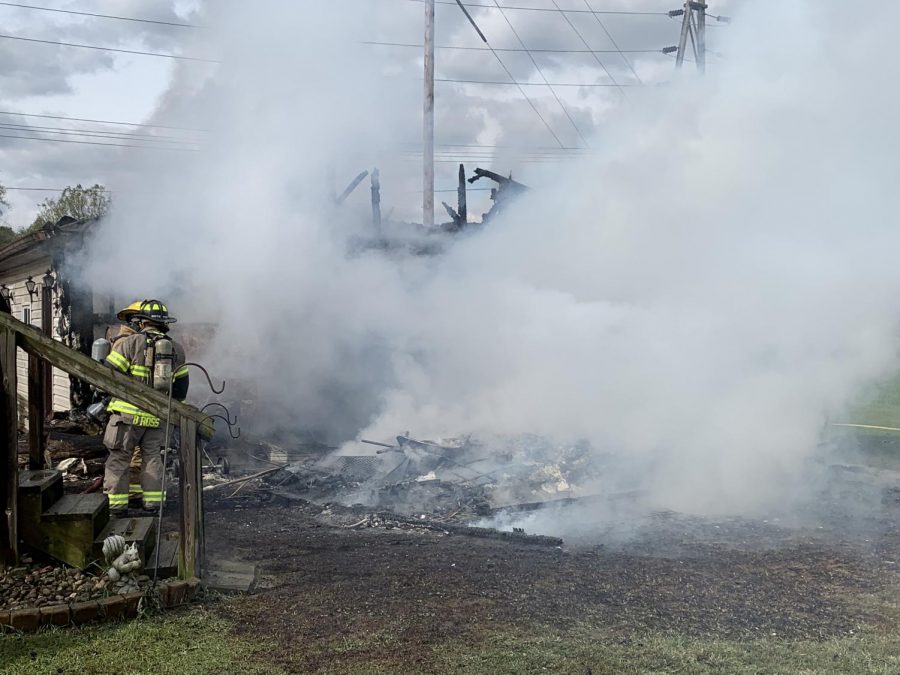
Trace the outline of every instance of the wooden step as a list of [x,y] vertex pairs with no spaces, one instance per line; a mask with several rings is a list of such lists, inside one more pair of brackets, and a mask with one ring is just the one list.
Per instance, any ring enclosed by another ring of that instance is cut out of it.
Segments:
[[131,518],[125,517],[111,519],[94,541],[94,554],[98,559],[102,559],[102,548],[104,540],[108,537],[114,535],[121,535],[125,540],[127,545],[136,544],[142,560],[146,561],[153,550],[155,545],[156,518],[144,516]]
[[62,496],[62,472],[55,470],[21,470],[19,473],[19,482],[18,487],[20,496],[25,495],[37,494],[46,495],[51,501],[45,505],[45,508]]
[[19,536],[27,543],[31,544],[34,539],[39,538],[39,531],[42,513],[63,496],[63,482],[61,472],[54,470],[42,470],[38,471],[24,470],[19,472],[18,479],[18,524]]
[[[176,576],[178,572],[178,556],[180,547],[179,538],[177,533],[169,533],[161,538],[160,542],[158,579],[163,579]],[[154,550],[147,558],[144,569],[144,573],[152,577],[156,566],[156,554]]]
[[108,497],[102,493],[93,493],[89,494],[67,494],[63,496],[42,513],[42,521],[70,521],[89,520],[93,523],[102,520],[102,525],[106,524],[109,519]]
[[94,559],[93,547],[95,539],[109,521],[109,510],[106,494],[67,494],[42,513],[37,541],[28,543],[51,556],[79,569],[85,569]]

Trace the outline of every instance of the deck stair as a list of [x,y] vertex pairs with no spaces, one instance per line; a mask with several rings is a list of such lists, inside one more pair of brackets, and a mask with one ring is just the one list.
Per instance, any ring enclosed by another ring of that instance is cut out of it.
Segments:
[[177,532],[170,532],[161,537],[159,548],[159,567],[156,571],[157,557],[155,551],[146,558],[146,562],[144,568],[146,574],[152,577],[155,573],[160,578],[165,578],[175,576],[178,571],[178,557],[180,550],[179,536]]
[[[177,555],[178,577],[183,580],[199,577],[204,566],[204,540],[201,441],[214,435],[213,418],[195,407],[170,398],[134,378],[99,364],[90,357],[12,316],[8,301],[0,296],[0,473],[0,570],[16,566],[20,559],[20,545],[27,544],[78,567],[89,565],[96,555],[95,542],[110,522],[110,513],[102,495],[64,495],[60,473],[36,471],[45,463],[48,439],[47,421],[51,411],[48,406],[48,368],[61,371],[117,398],[124,400],[157,417],[170,417],[180,430],[178,498],[178,531],[180,546],[173,549]],[[19,472],[19,428],[25,412],[20,405],[22,387],[27,383],[28,472]],[[125,524],[118,526],[143,543],[145,553],[151,553],[147,528]],[[21,350],[29,356],[25,377],[20,377],[19,356]]]
[[53,470],[39,471],[21,471],[19,475],[19,496],[20,504],[18,525],[21,539],[30,546],[50,556],[79,569],[85,569],[93,562],[102,558],[102,540],[111,534],[122,534],[128,543],[136,543],[145,559],[152,551],[156,522],[152,517],[111,518],[106,494],[63,494],[61,472]]
[[59,471],[19,471],[18,495],[19,501],[18,528],[20,537],[29,542],[40,538],[40,530],[41,514],[56,502],[63,497],[63,485],[62,476]]
[[94,541],[94,554],[98,559],[102,557],[102,548],[104,540],[109,536],[120,535],[125,539],[127,545],[136,544],[138,551],[141,555],[146,562],[155,545],[156,518],[150,517],[114,517],[108,522]]

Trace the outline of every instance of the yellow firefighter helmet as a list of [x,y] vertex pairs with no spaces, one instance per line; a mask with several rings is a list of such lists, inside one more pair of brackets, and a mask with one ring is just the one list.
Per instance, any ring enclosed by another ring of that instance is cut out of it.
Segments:
[[174,323],[178,320],[169,315],[167,306],[159,300],[152,299],[150,300],[145,300],[140,304],[140,308],[132,317],[137,320],[145,320],[164,325]]
[[145,301],[139,300],[134,302],[133,302],[116,314],[117,318],[121,321],[126,322],[130,322],[134,315],[140,312],[142,304]]
[[129,322],[142,319],[156,322],[162,324],[169,324],[178,321],[174,318],[169,316],[167,306],[158,300],[140,300],[132,303],[117,313],[117,318],[122,321]]

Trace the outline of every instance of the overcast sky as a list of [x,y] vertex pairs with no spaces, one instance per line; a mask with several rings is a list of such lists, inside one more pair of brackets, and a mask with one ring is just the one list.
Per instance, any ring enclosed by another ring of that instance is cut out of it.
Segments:
[[[641,87],[543,86],[543,79],[561,84],[662,85],[673,75],[674,59],[657,51],[677,42],[680,22],[664,15],[680,3],[663,0],[499,0],[509,10],[471,9],[491,45],[499,50],[527,48],[537,50],[583,50],[579,53],[536,52],[534,64],[527,53],[502,51],[500,57],[517,80],[534,84],[524,88],[546,124],[515,87],[505,84],[470,84],[439,81],[436,86],[437,189],[454,188],[457,161],[511,172],[527,183],[589,144],[595,152],[605,116],[624,106],[641,107]],[[216,64],[44,44],[0,38],[0,155],[0,183],[8,187],[11,205],[1,220],[18,228],[31,222],[38,201],[55,193],[20,190],[15,188],[61,188],[68,185],[102,183],[114,191],[138,153],[178,153],[202,147],[202,134],[194,131],[123,126],[4,114],[11,112],[125,122],[167,123],[167,107],[172,107],[173,82],[215,77]],[[203,29],[93,17],[0,6],[0,34],[38,39],[214,59],[217,46],[204,39]],[[415,218],[418,207],[419,165],[414,154],[420,138],[421,111],[416,103],[421,84],[421,51],[415,47],[373,45],[369,48],[385,79],[385,90],[409,98],[408,143],[383,161],[393,192],[390,206],[402,217]],[[39,6],[176,23],[214,23],[216,4],[193,0],[40,0]],[[328,0],[346,3],[350,12],[364,6],[372,14],[371,41],[421,44],[423,4],[414,0]],[[437,78],[505,83],[509,78],[490,51],[437,49]],[[456,6],[437,5],[436,40],[437,46],[484,46]],[[711,50],[721,54],[728,27],[712,21],[708,39]],[[734,0],[710,3],[711,14],[734,12]],[[586,42],[592,50],[652,50],[628,55],[586,53]],[[599,11],[659,12],[655,14],[603,14],[601,18],[583,11],[589,8]],[[454,147],[450,145],[518,146],[516,150]],[[473,194],[476,207],[487,207],[485,193]],[[520,8],[553,10],[557,7],[581,12],[529,11]],[[709,55],[709,68],[726,55]],[[152,144],[152,149],[113,147]],[[146,140],[141,134],[154,134],[158,140]],[[186,126],[183,113],[175,126]]]

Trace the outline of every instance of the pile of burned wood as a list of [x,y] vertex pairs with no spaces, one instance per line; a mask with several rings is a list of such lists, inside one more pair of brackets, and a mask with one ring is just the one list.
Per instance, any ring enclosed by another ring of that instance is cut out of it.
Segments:
[[[366,439],[346,445],[337,451],[305,456],[298,461],[268,464],[259,470],[225,480],[212,478],[204,489],[221,496],[235,497],[261,490],[281,498],[323,504],[357,505],[393,513],[447,520],[470,521],[491,515],[500,510],[589,497],[598,487],[598,483],[606,473],[602,457],[585,445],[555,445],[542,438],[527,436],[486,442],[467,437],[444,440],[420,440],[403,433],[392,443]],[[267,453],[255,452],[256,459]]]

